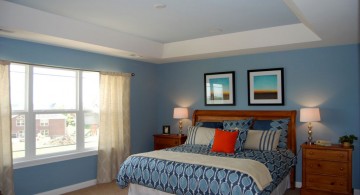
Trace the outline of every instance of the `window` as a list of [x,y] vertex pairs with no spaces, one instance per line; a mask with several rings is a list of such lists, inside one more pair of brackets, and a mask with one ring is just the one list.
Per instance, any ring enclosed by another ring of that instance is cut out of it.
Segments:
[[11,104],[12,108],[12,136],[13,156],[14,162],[28,161],[56,156],[93,150],[97,150],[98,138],[99,116],[99,74],[95,72],[27,65],[25,64],[11,63],[10,69]]
[[40,119],[40,126],[49,126],[49,120],[47,119]]
[[24,126],[25,124],[25,120],[23,115],[21,115],[17,117],[16,120],[16,126]]

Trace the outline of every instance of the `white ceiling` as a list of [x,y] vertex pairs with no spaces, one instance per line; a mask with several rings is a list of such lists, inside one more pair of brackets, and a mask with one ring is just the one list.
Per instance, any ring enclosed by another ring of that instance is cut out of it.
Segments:
[[[359,22],[359,0],[220,0],[177,0],[60,0],[0,0],[0,36],[25,40],[60,46],[155,63],[160,63],[199,59],[265,52],[356,43],[360,43]],[[166,6],[158,9],[157,6]]]

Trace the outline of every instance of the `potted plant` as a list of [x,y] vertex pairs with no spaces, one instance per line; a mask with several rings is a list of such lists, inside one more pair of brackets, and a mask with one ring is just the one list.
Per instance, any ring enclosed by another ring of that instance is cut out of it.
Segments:
[[358,139],[355,135],[351,134],[352,135],[346,135],[339,137],[339,142],[343,144],[344,147],[350,147],[353,143],[354,140],[358,140]]

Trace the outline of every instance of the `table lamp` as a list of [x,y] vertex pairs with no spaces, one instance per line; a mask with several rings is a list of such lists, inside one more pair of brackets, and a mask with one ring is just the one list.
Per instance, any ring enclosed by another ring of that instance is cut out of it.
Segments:
[[312,126],[311,122],[321,121],[320,120],[320,113],[319,108],[301,108],[300,111],[300,122],[308,122],[308,140],[307,144],[311,145],[313,143],[312,140]]
[[188,109],[186,108],[180,107],[176,107],[178,108],[174,108],[173,117],[175,119],[180,119],[179,122],[179,135],[182,135],[182,119],[188,118]]

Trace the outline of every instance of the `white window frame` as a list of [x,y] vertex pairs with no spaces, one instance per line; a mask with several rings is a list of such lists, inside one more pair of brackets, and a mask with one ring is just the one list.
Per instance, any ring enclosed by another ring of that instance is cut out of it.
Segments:
[[[25,77],[26,82],[25,93],[25,110],[12,110],[12,115],[24,115],[26,133],[25,131],[25,157],[13,159],[15,169],[20,168],[39,165],[44,164],[89,156],[97,155],[98,147],[89,148],[85,148],[84,131],[84,114],[89,111],[83,109],[82,101],[82,73],[85,72],[91,72],[91,71],[68,69],[64,68],[50,67],[46,66],[46,68],[52,68],[62,70],[70,70],[76,72],[76,92],[77,96],[76,103],[76,108],[74,109],[34,110],[31,102],[33,102],[33,71],[34,67],[44,67],[42,66],[33,65],[25,64],[20,64],[25,66]],[[39,155],[36,155],[36,120],[35,118],[36,114],[65,114],[68,113],[76,113],[76,150]]]

